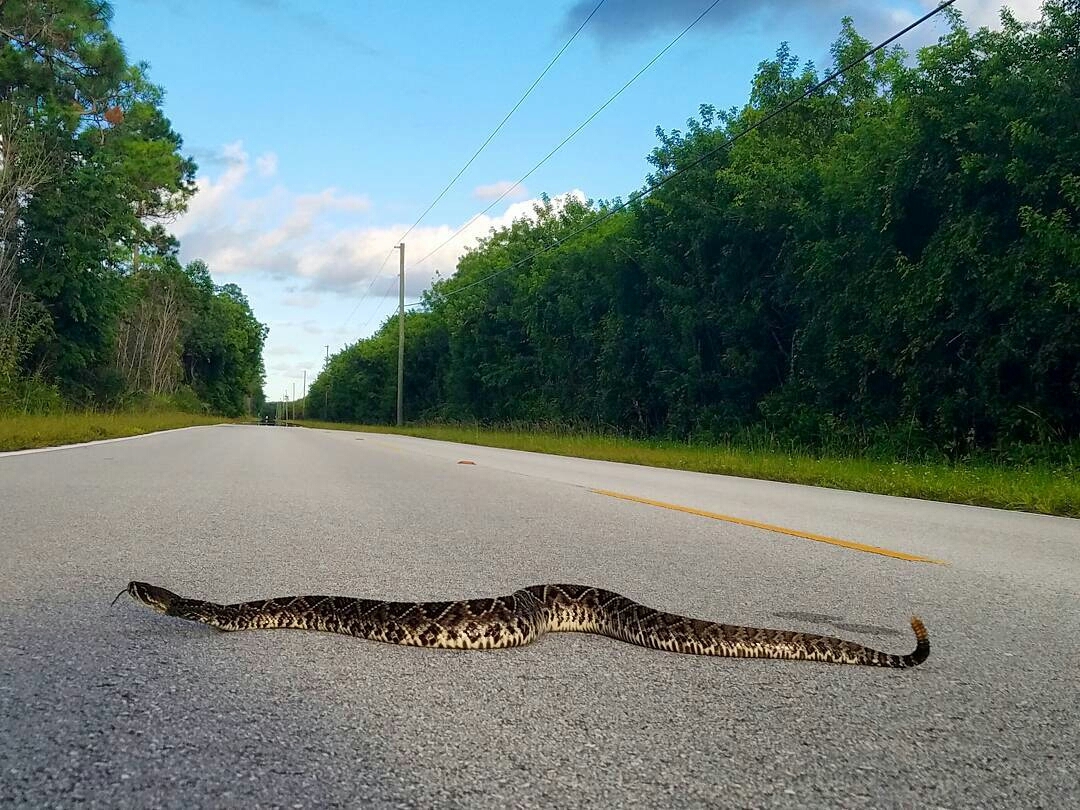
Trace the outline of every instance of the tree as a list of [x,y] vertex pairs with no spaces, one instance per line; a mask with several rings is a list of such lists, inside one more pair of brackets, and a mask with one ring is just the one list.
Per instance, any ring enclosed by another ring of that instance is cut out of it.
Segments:
[[228,284],[218,287],[213,284],[206,263],[197,261],[189,264],[184,271],[189,284],[188,308],[182,335],[182,360],[185,381],[213,411],[233,416],[244,413],[249,400],[255,409],[262,403],[262,386],[265,378],[262,351],[268,329],[256,319],[245,296],[235,284]]
[[[71,403],[117,403],[133,395],[168,395],[185,381],[198,386],[217,409],[236,413],[244,399],[261,397],[261,351],[265,332],[237,287],[215,288],[204,265],[186,275],[176,260],[177,243],[163,227],[184,210],[194,188],[195,163],[181,153],[182,141],[161,111],[163,91],[148,80],[146,63],[130,65],[109,28],[109,4],[92,0],[24,0],[0,3],[0,175],[0,382],[0,407],[11,407],[12,393],[30,376],[51,380]],[[181,325],[190,314],[198,316],[204,339],[182,334]]]
[[[957,13],[942,41],[921,50],[913,66],[899,49],[880,52],[727,147],[729,140],[819,82],[818,70],[800,62],[785,45],[760,65],[745,106],[723,112],[704,104],[683,131],[659,131],[646,191],[612,217],[610,204],[539,205],[534,215],[492,233],[461,258],[455,276],[435,282],[415,320],[425,377],[406,389],[406,414],[493,422],[540,421],[682,438],[762,437],[804,449],[946,456],[1080,439],[1080,94],[1080,2],[1047,0],[1041,21],[1023,26],[1005,12],[1001,31],[968,31]],[[385,328],[334,357],[312,388],[325,396],[327,418],[390,421],[395,342]],[[870,48],[846,18],[831,51],[834,67],[851,63]]]
[[0,162],[0,386],[0,404],[15,390],[18,379],[26,370],[36,368],[32,349],[50,334],[48,313],[20,279],[22,251],[28,234],[25,212],[40,190],[62,174],[64,147],[73,137],[86,104],[116,80],[123,68],[123,55],[118,43],[108,30],[109,10],[106,4],[71,0],[64,2],[31,2],[0,2]]

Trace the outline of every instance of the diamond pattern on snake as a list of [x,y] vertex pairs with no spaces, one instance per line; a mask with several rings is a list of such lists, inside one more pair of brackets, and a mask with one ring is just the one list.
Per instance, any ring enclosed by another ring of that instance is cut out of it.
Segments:
[[800,660],[895,668],[915,667],[927,659],[930,648],[927,630],[916,616],[909,620],[917,641],[914,651],[906,654],[885,653],[854,642],[822,635],[727,624],[691,618],[650,608],[615,592],[585,585],[547,584],[524,587],[506,596],[441,602],[400,602],[336,596],[291,596],[232,604],[223,604],[186,598],[159,586],[133,581],[117,597],[128,594],[139,603],[170,616],[197,622],[225,631],[279,628],[293,628],[339,633],[371,640],[422,647],[490,650],[526,645],[551,632],[578,632],[602,635],[644,647],[678,653],[728,657]]

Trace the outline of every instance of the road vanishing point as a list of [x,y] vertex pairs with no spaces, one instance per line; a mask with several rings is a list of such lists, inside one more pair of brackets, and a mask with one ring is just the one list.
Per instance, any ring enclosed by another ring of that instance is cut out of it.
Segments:
[[[0,807],[425,807],[476,808],[559,807],[1075,807],[1080,773],[1080,524],[1077,520],[383,435],[280,427],[218,426],[0,458]],[[615,590],[647,605],[704,619],[838,635],[898,654],[912,651],[911,614],[924,619],[933,645],[929,661],[910,671],[671,654],[592,635],[552,634],[523,649],[468,652],[400,647],[325,633],[280,630],[227,633],[157,614],[130,600],[110,601],[133,578],[220,603],[312,592],[397,600],[440,600],[497,595],[542,582],[579,582]]]

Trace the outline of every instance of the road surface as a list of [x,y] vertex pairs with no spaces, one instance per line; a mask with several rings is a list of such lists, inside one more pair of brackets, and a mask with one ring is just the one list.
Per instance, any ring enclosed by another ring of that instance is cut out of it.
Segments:
[[[379,435],[252,426],[222,425],[0,459],[0,806],[195,807],[1064,807],[1076,800],[1080,773],[1080,521]],[[157,614],[128,600],[109,602],[130,579],[146,580],[188,595],[224,602],[297,593],[334,593],[392,599],[448,599],[500,594],[534,583],[568,581],[604,586],[655,607],[708,619],[836,634],[898,653],[914,648],[907,617],[919,614],[931,632],[932,656],[915,670],[892,671],[811,663],[704,658],[651,651],[597,636],[557,634],[517,650],[467,653],[399,647],[321,633],[270,631],[224,634]],[[723,518],[753,521],[817,537],[796,536]]]

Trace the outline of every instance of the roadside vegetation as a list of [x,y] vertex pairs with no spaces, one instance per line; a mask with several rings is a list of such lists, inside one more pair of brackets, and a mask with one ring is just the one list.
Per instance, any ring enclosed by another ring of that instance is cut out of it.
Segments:
[[0,440],[5,448],[140,432],[162,425],[204,423],[212,413],[233,417],[255,412],[262,401],[264,325],[258,322],[239,286],[215,284],[204,262],[179,263],[177,241],[165,230],[196,191],[194,162],[182,154],[182,141],[162,112],[163,90],[150,82],[146,64],[130,62],[109,27],[110,6],[97,0],[36,0],[0,3],[0,275]]
[[[527,428],[496,429],[461,425],[430,425],[399,428],[383,425],[361,425],[305,420],[294,423],[306,427],[397,434],[468,444],[784,482],[1080,518],[1080,479],[1075,474],[1075,463],[1068,458],[1057,464],[1037,460],[1024,464],[996,463],[989,458],[958,463],[904,462],[857,455],[810,455],[788,448],[750,444],[703,444],[656,439],[635,439],[584,432]],[[1080,458],[1080,446],[1074,446],[1072,459]]]
[[66,413],[5,415],[0,421],[0,452],[46,447],[145,434],[165,430],[233,421],[224,417],[170,410],[156,412],[148,411],[96,413],[89,411]]
[[[562,435],[419,427],[408,432],[696,469],[1076,515],[1080,436],[1080,99],[1080,7],[1075,0],[1047,0],[1041,21],[1023,25],[1005,13],[1003,29],[970,31],[954,11],[949,32],[911,59],[899,48],[880,53],[727,148],[726,140],[812,86],[824,73],[783,48],[758,68],[746,105],[725,111],[704,104],[684,130],[659,131],[646,184],[667,183],[619,208],[619,201],[550,201],[511,226],[491,233],[460,260],[456,275],[439,280],[406,318],[405,412],[416,423],[575,426]],[[394,422],[398,327],[395,315],[373,335],[332,356],[308,392],[305,411],[313,419],[375,425]],[[870,46],[846,20],[832,48],[834,66],[849,63]]]

